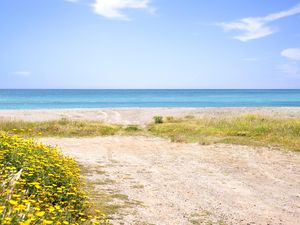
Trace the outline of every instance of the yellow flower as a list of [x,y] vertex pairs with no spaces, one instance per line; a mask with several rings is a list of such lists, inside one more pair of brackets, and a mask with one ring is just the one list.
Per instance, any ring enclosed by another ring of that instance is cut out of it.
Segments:
[[2,213],[4,211],[5,207],[6,206],[0,206],[0,213]]
[[40,217],[44,216],[45,212],[43,211],[39,212],[38,213],[37,211],[36,216]]
[[18,203],[18,202],[13,200],[9,200],[9,203],[12,205],[17,205]]
[[51,206],[48,210],[50,213],[56,210],[55,209],[55,208]]
[[11,222],[12,220],[12,218],[8,217],[7,217],[3,220],[6,222]]
[[29,220],[27,220],[23,222],[19,222],[19,225],[30,225],[32,221],[30,218]]

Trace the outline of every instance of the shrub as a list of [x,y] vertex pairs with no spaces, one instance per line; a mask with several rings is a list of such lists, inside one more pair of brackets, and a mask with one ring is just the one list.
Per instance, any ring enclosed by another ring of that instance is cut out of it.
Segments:
[[0,178],[1,182],[0,191],[0,224],[14,225],[45,224],[61,225],[64,224],[110,224],[105,216],[98,211],[90,215],[90,210],[91,204],[88,200],[85,193],[81,190],[82,182],[79,175],[80,169],[76,162],[71,158],[65,156],[58,151],[58,149],[36,143],[29,139],[22,139],[16,136],[9,136],[4,134],[0,134]]
[[163,117],[161,116],[155,116],[154,118],[154,122],[155,124],[159,124],[163,123]]
[[138,131],[141,129],[136,125],[128,125],[125,129],[125,131],[132,132]]

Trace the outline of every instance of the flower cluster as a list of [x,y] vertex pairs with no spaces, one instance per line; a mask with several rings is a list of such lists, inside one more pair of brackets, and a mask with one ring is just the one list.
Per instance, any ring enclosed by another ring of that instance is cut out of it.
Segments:
[[81,190],[82,184],[79,174],[80,170],[76,162],[71,158],[65,156],[57,149],[52,147],[37,143],[29,139],[23,139],[16,136],[10,136],[0,133],[0,224],[8,225],[53,224],[53,225],[84,224],[88,225],[93,224],[109,224],[108,219],[99,211],[91,212],[91,205],[85,193]]

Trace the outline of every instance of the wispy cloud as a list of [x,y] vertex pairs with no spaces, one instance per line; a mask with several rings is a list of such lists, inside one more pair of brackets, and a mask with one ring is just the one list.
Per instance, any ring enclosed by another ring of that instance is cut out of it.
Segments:
[[281,53],[281,55],[289,60],[288,62],[284,64],[279,66],[278,69],[283,73],[290,77],[296,78],[300,78],[300,62],[299,64],[300,58],[300,48],[290,48],[283,50]]
[[15,71],[13,74],[24,77],[27,77],[31,75],[31,71],[23,70],[25,71]]
[[232,30],[241,31],[243,32],[239,35],[233,37],[236,39],[244,42],[265,37],[274,33],[279,29],[269,26],[269,23],[287,17],[295,15],[299,13],[300,13],[300,4],[299,4],[294,7],[287,10],[276,13],[270,14],[266,16],[262,17],[251,17],[243,18],[239,20],[231,22],[227,22],[219,23],[218,25],[222,27],[225,31],[230,31]]
[[281,52],[281,54],[282,56],[287,58],[291,60],[300,60],[300,48],[288,48],[290,49],[286,49]]
[[94,4],[92,4],[92,5],[94,12],[100,15],[110,19],[125,20],[130,20],[129,17],[122,12],[123,9],[142,9],[151,11],[152,9],[150,6],[150,0],[96,0]]

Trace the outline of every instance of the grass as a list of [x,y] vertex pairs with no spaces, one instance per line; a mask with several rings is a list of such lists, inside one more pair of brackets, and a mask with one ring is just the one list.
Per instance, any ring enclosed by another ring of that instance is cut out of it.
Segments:
[[94,204],[92,205],[91,212],[96,212],[94,211],[99,210],[106,215],[110,219],[112,215],[117,214],[121,209],[130,208],[137,205],[142,206],[141,202],[129,199],[129,196],[116,192],[115,190],[111,190],[104,187],[103,186],[107,185],[111,185],[116,183],[116,181],[110,179],[98,180],[100,179],[94,180],[89,178],[98,173],[94,167],[81,165],[81,175],[87,178],[86,180],[85,189],[88,189],[89,198],[92,199]]
[[116,183],[116,181],[112,180],[107,178],[107,179],[102,180],[98,180],[91,182],[92,184],[97,185],[111,185]]
[[143,189],[144,187],[144,185],[134,185],[130,187],[133,187],[131,188],[138,189]]
[[47,136],[70,137],[77,137],[100,136],[117,135],[128,134],[132,135],[140,133],[141,129],[137,126],[133,125],[126,126],[126,127],[118,125],[112,124],[104,124],[100,122],[90,121],[73,121],[65,119],[50,121],[36,122],[14,121],[0,121],[0,131],[6,132],[10,134],[15,134],[23,136],[33,137],[40,136]]
[[296,151],[300,151],[300,119],[285,119],[257,116],[259,115],[246,115],[246,116],[231,118],[208,118],[202,119],[188,118],[176,119],[172,118],[167,120],[163,123],[160,124],[154,123],[148,126],[148,132],[160,136],[169,138],[173,141],[178,142],[197,142],[201,144],[226,143],[249,145],[269,146],[270,145],[292,150]]
[[72,121],[64,119],[55,121],[37,122],[9,121],[0,121],[0,130],[10,134],[15,134],[32,137],[41,136],[74,137],[85,137],[115,135],[154,135],[169,138],[175,142],[195,142],[204,145],[218,143],[225,143],[249,145],[272,146],[296,151],[300,151],[300,119],[284,118],[274,118],[255,115],[246,115],[241,117],[225,118],[212,118],[198,119],[190,116],[181,119],[170,117],[163,118],[159,116],[154,117],[154,122],[144,129],[136,125],[123,126],[114,124],[104,124],[100,122],[90,121]]
[[189,222],[194,225],[227,225],[224,221],[224,220],[219,218],[211,212],[206,210],[201,210],[201,211],[194,213],[188,216]]

